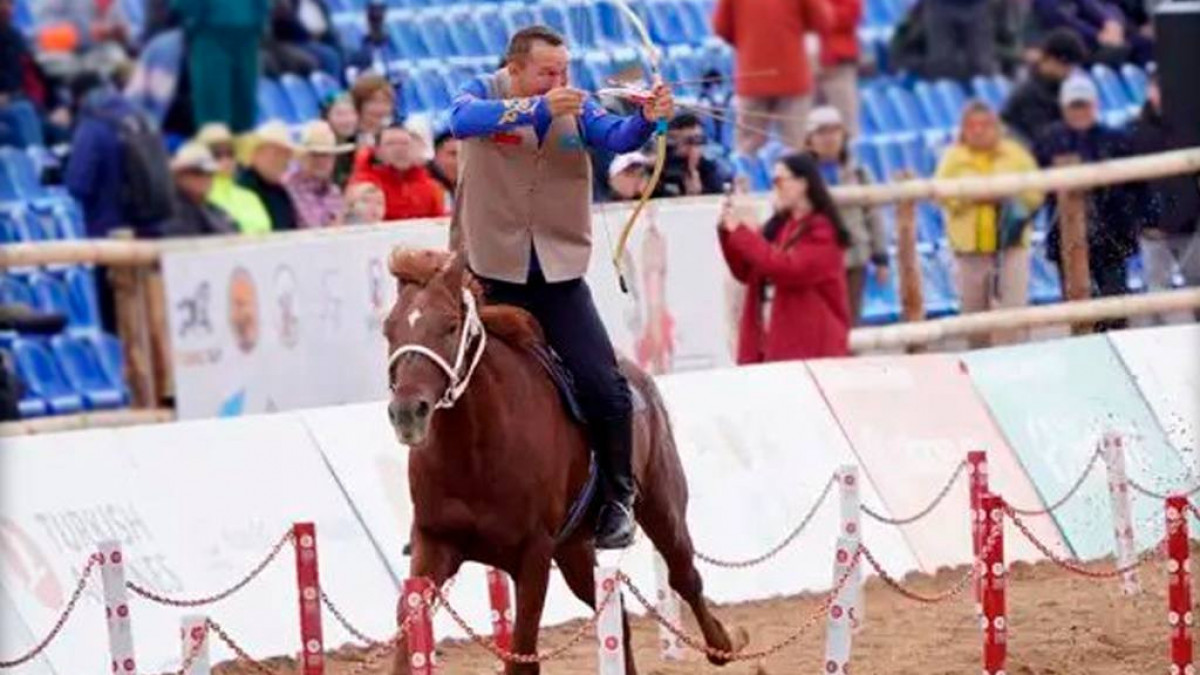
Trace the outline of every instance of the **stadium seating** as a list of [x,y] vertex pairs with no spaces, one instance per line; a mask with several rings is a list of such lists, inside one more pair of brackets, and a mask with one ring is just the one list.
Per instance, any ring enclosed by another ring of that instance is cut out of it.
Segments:
[[90,410],[120,408],[128,402],[128,393],[121,380],[113,381],[108,371],[104,368],[94,343],[86,338],[65,334],[53,337],[50,342],[55,356],[67,381],[73,389],[81,394],[86,408]]
[[26,386],[30,395],[44,402],[47,412],[51,414],[67,414],[81,412],[84,408],[84,397],[70,384],[53,352],[45,340],[38,338],[29,338],[18,336],[12,340],[12,352],[19,377]]

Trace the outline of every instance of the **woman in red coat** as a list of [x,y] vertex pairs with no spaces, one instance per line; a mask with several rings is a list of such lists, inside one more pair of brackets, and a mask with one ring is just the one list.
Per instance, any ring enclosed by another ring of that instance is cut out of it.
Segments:
[[775,213],[761,228],[751,213],[727,204],[718,230],[722,251],[733,276],[747,287],[740,325],[737,361],[742,364],[784,360],[847,356],[851,321],[848,305],[843,252],[851,240],[815,162],[806,154],[792,154],[781,159],[773,170]]

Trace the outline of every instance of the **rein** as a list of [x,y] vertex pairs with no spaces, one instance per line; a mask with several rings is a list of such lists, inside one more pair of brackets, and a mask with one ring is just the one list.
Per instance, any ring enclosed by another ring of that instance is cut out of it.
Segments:
[[[465,392],[475,370],[482,358],[487,343],[487,333],[479,316],[474,295],[464,287],[462,291],[464,314],[464,321],[453,367],[434,350],[419,344],[408,344],[400,346],[389,355],[387,367],[389,374],[399,359],[409,353],[419,354],[429,359],[443,371],[448,381],[447,387],[435,405],[436,409],[451,408]],[[393,393],[398,385],[394,383],[391,386]],[[470,354],[473,342],[474,354]]]

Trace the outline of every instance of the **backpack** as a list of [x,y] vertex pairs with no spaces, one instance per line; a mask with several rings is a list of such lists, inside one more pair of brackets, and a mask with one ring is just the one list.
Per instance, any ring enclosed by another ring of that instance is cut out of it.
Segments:
[[107,118],[117,131],[119,150],[121,154],[122,178],[120,201],[125,220],[140,232],[147,227],[159,225],[170,218],[173,213],[173,188],[167,149],[160,131],[150,118],[140,111]]

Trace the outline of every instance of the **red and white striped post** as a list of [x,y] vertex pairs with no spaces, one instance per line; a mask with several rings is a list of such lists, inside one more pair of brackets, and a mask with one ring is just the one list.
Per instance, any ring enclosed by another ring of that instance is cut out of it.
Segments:
[[980,576],[982,582],[980,586],[982,609],[983,647],[983,675],[1000,675],[1005,672],[1007,649],[1006,574],[1003,540],[1004,520],[1005,515],[1002,498],[988,493],[981,497],[981,508],[985,516],[982,522],[982,538],[981,545],[983,556],[980,562],[982,568]]
[[1122,590],[1125,595],[1134,595],[1141,592],[1138,570],[1132,565],[1136,560],[1136,556],[1130,495],[1122,437],[1119,432],[1109,431],[1104,434],[1101,441],[1101,455],[1106,464],[1116,546],[1118,567],[1130,567],[1122,576]]
[[134,651],[123,553],[119,541],[104,541],[99,544],[100,565],[112,670],[114,675],[135,675],[137,666]]
[[[852,643],[853,626],[851,614],[854,609],[851,585],[847,583],[842,586],[830,606],[827,615],[826,643],[824,673],[831,675],[848,674]],[[862,543],[856,538],[843,536],[838,538],[833,567],[833,583],[835,589],[848,572],[854,554]]]
[[491,620],[493,632],[493,638],[497,646],[506,651],[512,651],[513,627],[513,615],[508,577],[503,571],[489,567],[487,573],[488,592],[491,611]]
[[324,668],[319,576],[315,530],[314,523],[294,523],[293,528],[293,541],[296,557],[296,567],[298,588],[302,654],[302,675],[322,675]]
[[[967,466],[969,481],[969,493],[972,539],[972,548],[973,560],[978,560],[980,555],[982,526],[984,518],[984,513],[982,509],[982,496],[989,492],[988,483],[988,473],[986,452],[981,450],[967,452]],[[977,573],[974,584],[977,615],[982,615],[980,586],[983,580]]]
[[432,622],[426,596],[433,584],[426,578],[410,578],[405,581],[403,592],[404,596],[402,604],[405,614],[403,618],[408,624],[407,640],[409,664],[411,675],[434,675],[436,665],[435,648]]
[[1186,496],[1172,496],[1166,499],[1168,592],[1168,620],[1170,628],[1170,654],[1172,675],[1190,675],[1194,673],[1191,628],[1193,623],[1189,553],[1188,518],[1189,504]]
[[[839,487],[840,505],[840,536],[853,540],[853,545],[848,547],[851,552],[856,551],[862,540],[861,527],[861,482],[859,478],[857,465],[843,465],[838,471],[837,478]],[[848,592],[846,603],[850,628],[856,632],[861,628],[865,618],[865,594],[860,591],[863,581],[862,566],[856,566],[845,586]]]
[[[656,609],[663,618],[674,625],[681,625],[680,603],[678,596],[670,586],[669,575],[669,569],[661,555],[656,550],[653,554],[654,558],[657,592]],[[685,652],[683,645],[677,636],[660,623],[659,628],[659,634],[661,649],[660,655],[663,661],[683,661]]]
[[183,666],[182,675],[209,675],[211,668],[207,617],[202,615],[189,615],[184,617],[181,622],[181,655]]
[[617,575],[618,570],[614,567],[599,567],[596,571],[596,601],[603,604],[596,623],[598,650],[598,675],[625,675],[625,667],[622,598]]

